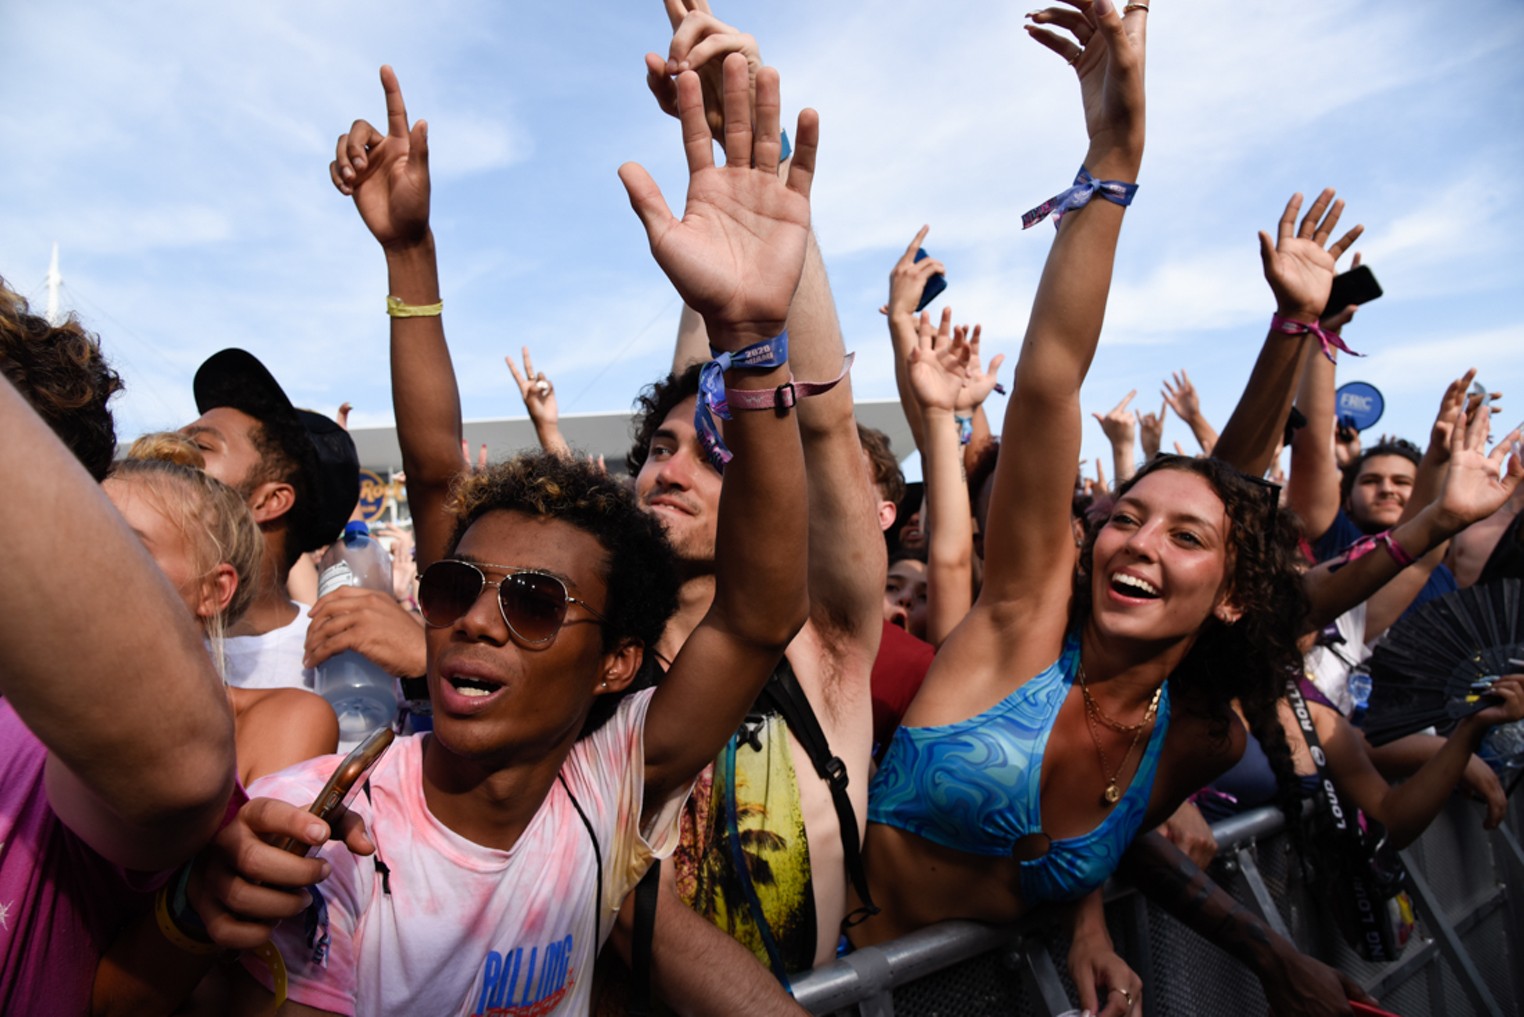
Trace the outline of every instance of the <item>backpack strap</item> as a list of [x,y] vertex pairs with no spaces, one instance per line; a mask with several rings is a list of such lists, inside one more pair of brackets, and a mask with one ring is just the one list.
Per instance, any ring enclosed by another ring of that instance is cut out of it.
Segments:
[[840,827],[847,873],[862,905],[843,918],[842,929],[849,928],[878,913],[880,909],[873,903],[863,863],[855,813],[847,791],[849,776],[845,763],[832,753],[825,734],[787,659],[783,658],[762,691],[757,702],[770,706],[784,717],[790,731],[805,750],[817,774],[829,787]]
[[656,859],[634,889],[635,914],[630,966],[631,980],[627,1013],[632,1017],[648,1017],[652,1010],[651,967],[655,917],[660,879],[661,861]]

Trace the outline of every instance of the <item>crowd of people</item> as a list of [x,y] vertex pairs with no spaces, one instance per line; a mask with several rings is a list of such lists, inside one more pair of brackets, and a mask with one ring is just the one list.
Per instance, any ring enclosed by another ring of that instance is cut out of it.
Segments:
[[[394,407],[412,525],[393,532],[396,572],[390,591],[332,583],[312,563],[357,511],[359,460],[342,422],[295,406],[254,354],[222,349],[195,374],[198,420],[118,449],[108,401],[123,383],[78,320],[50,324],[7,289],[0,300],[0,457],[11,480],[0,518],[17,541],[0,654],[0,1013],[362,1014],[799,1013],[790,979],[838,956],[952,918],[1003,924],[1046,913],[1066,928],[1077,1006],[1104,1017],[1141,1013],[1146,985],[1112,945],[1100,893],[1117,874],[1255,971],[1276,1014],[1346,1014],[1362,988],[1273,931],[1212,883],[1210,818],[1273,801],[1316,855],[1315,801],[1359,809],[1374,841],[1411,843],[1457,790],[1484,800],[1489,827],[1509,806],[1496,770],[1476,755],[1490,729],[1524,719],[1524,673],[1495,676],[1474,709],[1445,728],[1372,745],[1359,729],[1367,648],[1425,604],[1460,589],[1521,578],[1519,432],[1492,441],[1493,395],[1472,393],[1473,371],[1445,387],[1425,449],[1391,437],[1365,447],[1335,412],[1335,368],[1355,307],[1328,307],[1337,264],[1359,237],[1332,190],[1292,197],[1260,244],[1272,318],[1239,403],[1219,433],[1205,418],[1185,370],[1164,381],[1160,412],[1094,412],[1113,450],[1110,481],[1076,474],[1086,420],[1079,394],[1100,344],[1118,237],[1144,158],[1147,1],[1075,0],[1029,14],[1031,38],[1074,70],[1089,143],[1074,185],[1027,215],[1057,226],[998,428],[986,409],[1004,361],[981,350],[981,330],[922,310],[942,266],[915,235],[889,274],[887,347],[924,478],[911,496],[887,438],[856,421],[848,353],[810,214],[821,120],[808,108],[789,132],[780,121],[780,80],[751,38],[696,0],[665,0],[673,34],[667,57],[647,56],[649,88],[679,122],[690,180],[680,218],[642,166],[619,170],[654,257],[684,303],[671,373],[638,393],[625,474],[570,447],[559,432],[554,386],[526,351],[508,364],[543,448],[487,464],[462,455],[460,398],[443,325],[426,123],[410,119],[396,73],[381,68],[385,122],[356,121],[338,140],[329,175],[381,248],[386,267]],[[329,822],[309,812],[348,749],[315,670],[352,651],[398,680],[399,736]],[[1190,428],[1200,452],[1159,450],[1169,411]]]

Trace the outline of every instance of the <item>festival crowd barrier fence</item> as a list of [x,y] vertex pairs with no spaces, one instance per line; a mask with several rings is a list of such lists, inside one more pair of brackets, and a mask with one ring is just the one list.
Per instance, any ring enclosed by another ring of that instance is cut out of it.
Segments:
[[[1270,806],[1214,824],[1220,851],[1210,870],[1218,884],[1309,953],[1349,974],[1387,1009],[1405,1017],[1479,1015],[1498,1017],[1524,1012],[1524,811],[1513,805],[1499,830],[1482,830],[1482,806],[1456,798],[1414,844],[1401,853],[1418,922],[1401,954],[1390,963],[1368,963],[1343,941],[1332,918],[1304,883],[1281,812]],[[972,922],[946,922],[875,947],[859,950],[794,980],[796,999],[814,1014],[868,1017],[1053,1017],[1078,1007],[1066,968],[1067,940],[1053,925],[1035,921],[1001,929]],[[1114,880],[1107,890],[1107,918],[1117,948],[1142,978],[1144,1017],[1242,1017],[1265,1014],[1268,1008],[1257,980],[1249,970],[1145,900],[1137,891]]]

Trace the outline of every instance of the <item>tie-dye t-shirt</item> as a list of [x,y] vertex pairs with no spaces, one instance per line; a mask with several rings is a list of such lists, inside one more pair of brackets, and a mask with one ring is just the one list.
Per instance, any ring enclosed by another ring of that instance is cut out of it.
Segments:
[[[486,848],[455,834],[428,812],[422,788],[422,754],[427,734],[396,742],[370,777],[370,797],[357,795],[351,807],[363,817],[379,852],[360,858],[334,842],[320,852],[334,867],[330,877],[313,888],[314,906],[278,927],[275,940],[287,965],[291,1000],[339,1014],[419,1014],[526,1017],[587,1012],[595,953],[596,860],[587,830],[559,780],[511,851]],[[606,940],[621,902],[652,861],[672,850],[686,788],[680,790],[641,828],[644,720],[651,692],[628,695],[606,725],[577,743],[560,771],[598,836],[604,867],[600,930]],[[312,801],[340,759],[329,755],[257,781],[249,793],[304,804]],[[270,977],[256,961],[248,969],[268,987]],[[378,874],[377,856],[387,871]]]

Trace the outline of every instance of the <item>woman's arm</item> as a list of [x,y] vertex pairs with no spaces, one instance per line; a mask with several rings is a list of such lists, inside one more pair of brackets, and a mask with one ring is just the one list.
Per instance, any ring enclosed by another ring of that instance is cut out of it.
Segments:
[[1296,221],[1303,195],[1294,193],[1282,213],[1274,243],[1263,230],[1259,235],[1265,277],[1275,298],[1277,311],[1243,393],[1213,449],[1212,455],[1255,477],[1263,475],[1279,445],[1306,356],[1322,355],[1308,328],[1320,328],[1319,319],[1329,297],[1337,260],[1363,232],[1363,226],[1355,226],[1325,250],[1345,206],[1328,187],[1319,194],[1298,227]]
[[[985,543],[985,572],[980,608],[1044,605],[1035,633],[1039,642],[1058,644],[1066,623],[1075,550],[1069,523],[1074,465],[1079,456],[1082,434],[1079,391],[1099,342],[1123,212],[1123,206],[1099,197],[1063,217],[1039,282],[1003,426],[1005,437],[996,469]],[[1099,0],[1080,16],[1054,8],[1035,13],[1027,32],[1073,64],[1079,79],[1090,143],[1083,165],[1095,180],[1135,182],[1144,149],[1144,76],[1146,8],[1133,9],[1124,18],[1109,0]],[[1040,25],[1077,25],[1083,46]],[[1023,611],[1028,626],[1034,617]]]
[[1337,711],[1312,703],[1311,707],[1328,762],[1329,774],[1341,792],[1347,794],[1360,809],[1386,827],[1390,844],[1400,850],[1418,837],[1434,818],[1455,789],[1490,726],[1524,719],[1524,674],[1501,677],[1489,692],[1503,702],[1461,720],[1442,747],[1411,777],[1396,787],[1386,784],[1367,755],[1362,738]]
[[[928,603],[926,639],[938,647],[967,614],[972,604],[972,522],[967,484],[963,472],[956,417],[962,391],[971,386],[970,372],[978,371],[968,340],[951,335],[951,308],[943,310],[940,328],[932,328],[928,314],[920,316],[916,348],[911,349],[905,373],[922,425],[922,447],[927,509],[922,524],[928,534],[927,587]],[[993,373],[978,372],[977,385],[993,387]]]

